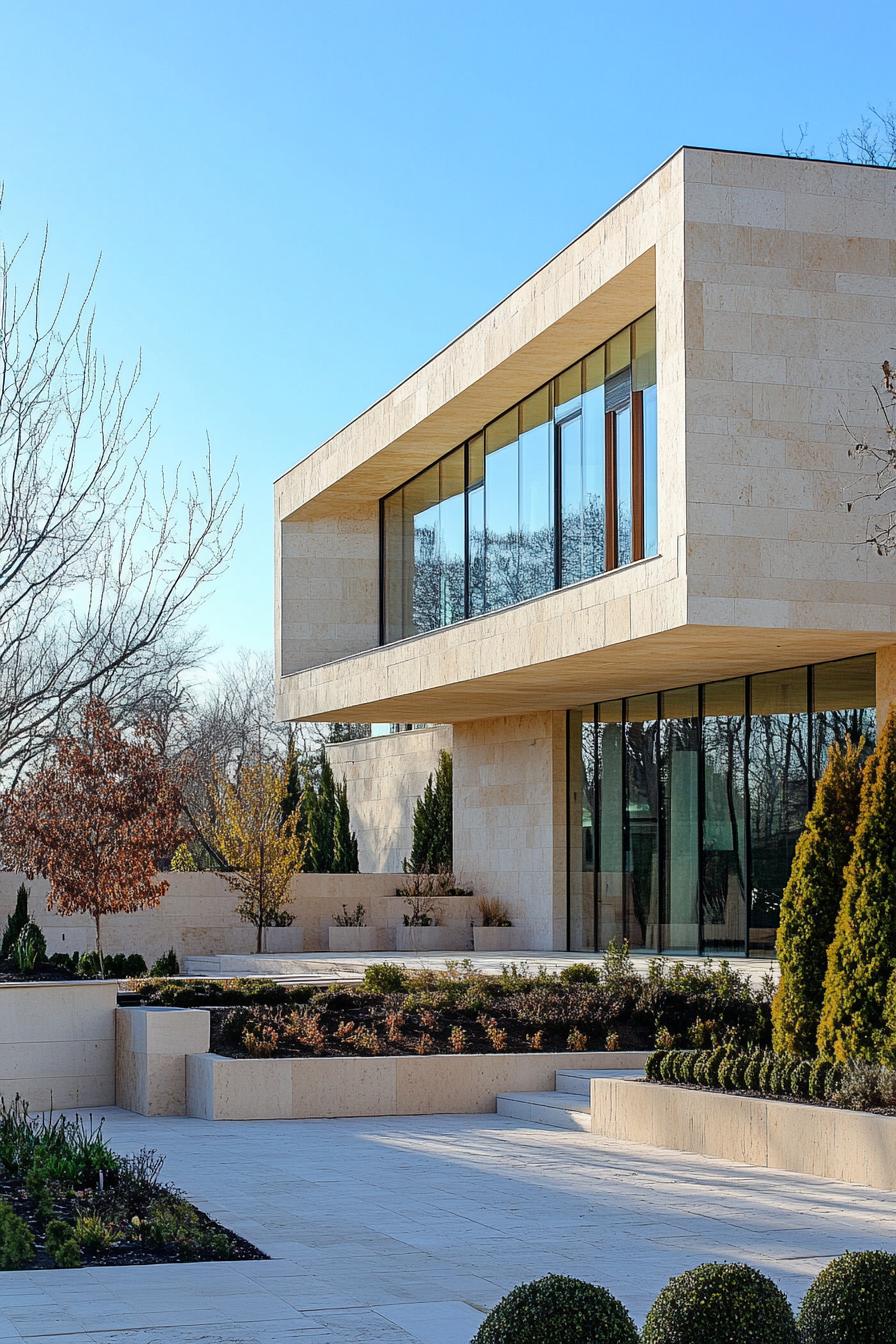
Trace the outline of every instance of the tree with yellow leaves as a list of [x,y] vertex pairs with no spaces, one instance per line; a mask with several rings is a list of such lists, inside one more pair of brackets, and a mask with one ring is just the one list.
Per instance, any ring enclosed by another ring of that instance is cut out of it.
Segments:
[[294,815],[283,817],[283,803],[288,784],[286,772],[282,765],[256,757],[243,763],[238,779],[235,783],[220,774],[215,776],[216,810],[214,842],[231,869],[219,874],[240,895],[237,910],[241,918],[255,927],[257,934],[256,951],[262,952],[263,929],[275,923],[287,904],[290,877],[301,869],[306,840],[297,830]]

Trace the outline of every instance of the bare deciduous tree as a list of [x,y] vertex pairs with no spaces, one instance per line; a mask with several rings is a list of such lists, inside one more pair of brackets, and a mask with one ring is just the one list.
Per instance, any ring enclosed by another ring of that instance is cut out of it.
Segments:
[[103,697],[116,719],[138,716],[158,702],[178,697],[182,677],[205,652],[190,625],[202,593],[228,564],[241,521],[233,466],[219,483],[213,475],[209,450],[202,472],[189,476],[179,471],[150,483],[148,469],[154,437],[153,408],[139,407],[140,361],[131,369],[108,367],[95,348],[91,282],[82,300],[71,302],[67,283],[49,301],[45,294],[46,236],[35,260],[23,244],[9,252],[0,244],[0,774],[13,781],[45,752],[89,695]]

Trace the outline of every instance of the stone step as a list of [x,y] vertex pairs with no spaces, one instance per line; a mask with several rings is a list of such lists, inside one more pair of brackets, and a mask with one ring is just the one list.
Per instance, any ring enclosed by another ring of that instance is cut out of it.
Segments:
[[619,1069],[604,1068],[591,1070],[585,1069],[569,1069],[557,1070],[555,1074],[555,1085],[558,1092],[579,1094],[590,1099],[590,1086],[592,1078],[625,1078],[642,1076],[644,1070],[640,1068],[624,1067]]
[[549,1092],[501,1093],[497,1098],[496,1111],[500,1115],[554,1128],[589,1131],[591,1122],[590,1099],[579,1092]]

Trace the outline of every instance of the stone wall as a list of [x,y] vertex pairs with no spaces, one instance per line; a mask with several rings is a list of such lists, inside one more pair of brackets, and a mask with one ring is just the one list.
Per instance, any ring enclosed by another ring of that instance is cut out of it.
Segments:
[[[214,873],[166,873],[170,888],[157,907],[130,914],[109,915],[103,920],[104,951],[141,954],[149,964],[172,946],[181,961],[186,954],[251,953],[255,946],[255,931],[236,916],[236,894]],[[400,924],[403,907],[394,891],[403,878],[397,874],[354,874],[348,875],[300,874],[292,880],[289,909],[304,932],[304,950],[328,950],[328,927],[344,903],[351,909],[359,902],[365,904],[369,924]],[[31,889],[30,912],[46,935],[49,953],[83,951],[94,947],[93,921],[87,916],[63,916],[46,910],[46,881],[25,882]],[[0,873],[0,928],[12,909],[21,874]]]
[[115,1036],[116,982],[31,983],[0,984],[0,1099],[10,1104],[18,1094],[34,1111],[79,1106],[103,1106],[115,1104]]
[[452,750],[451,727],[436,727],[361,739],[331,745],[327,750],[337,780],[345,776],[352,824],[358,838],[360,871],[364,873],[401,873],[404,860],[411,852],[414,807],[426,784],[428,777],[436,768],[440,749]]
[[687,149],[685,156],[685,259],[688,621],[771,629],[887,632],[896,630],[896,598],[892,561],[862,544],[867,530],[861,507],[847,514],[845,506],[867,469],[848,455],[849,446],[868,434],[882,444],[882,419],[875,392],[896,331],[896,173],[847,165]]
[[523,927],[525,946],[534,950],[566,947],[566,740],[565,713],[558,711],[458,723],[454,727],[454,858],[458,879],[478,892],[504,900],[515,925]]

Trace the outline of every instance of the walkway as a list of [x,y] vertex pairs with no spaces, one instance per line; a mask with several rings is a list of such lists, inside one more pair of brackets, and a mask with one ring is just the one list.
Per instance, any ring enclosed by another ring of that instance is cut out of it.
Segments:
[[[447,962],[468,963],[474,970],[488,974],[499,974],[503,966],[514,963],[534,971],[541,966],[554,973],[573,963],[603,964],[604,954],[542,951],[523,951],[492,954],[459,951],[455,953],[424,954],[387,952],[357,954],[322,952],[281,955],[266,954],[207,956],[187,956],[183,973],[195,976],[235,976],[258,975],[303,982],[326,983],[358,980],[369,964],[387,962],[415,969],[424,968],[444,970]],[[754,958],[731,958],[730,965],[757,985],[770,972],[777,977],[778,965],[776,961]],[[661,959],[670,964],[679,960],[686,965],[705,969],[710,962],[709,958],[670,955]],[[632,955],[632,966],[645,976],[652,958],[645,954]]]
[[621,1297],[639,1321],[669,1276],[706,1259],[744,1259],[771,1274],[796,1300],[825,1260],[846,1248],[878,1246],[896,1250],[896,1196],[626,1144],[599,1143],[579,1133],[547,1130],[499,1116],[219,1124],[189,1119],[149,1119],[113,1109],[106,1113],[107,1136],[122,1151],[152,1145],[168,1154],[165,1175],[210,1213],[263,1248],[273,1259],[254,1263],[8,1273],[0,1276],[0,1344],[25,1338],[35,1344],[426,1344],[467,1344],[485,1310],[516,1283],[553,1271],[594,1279]]

